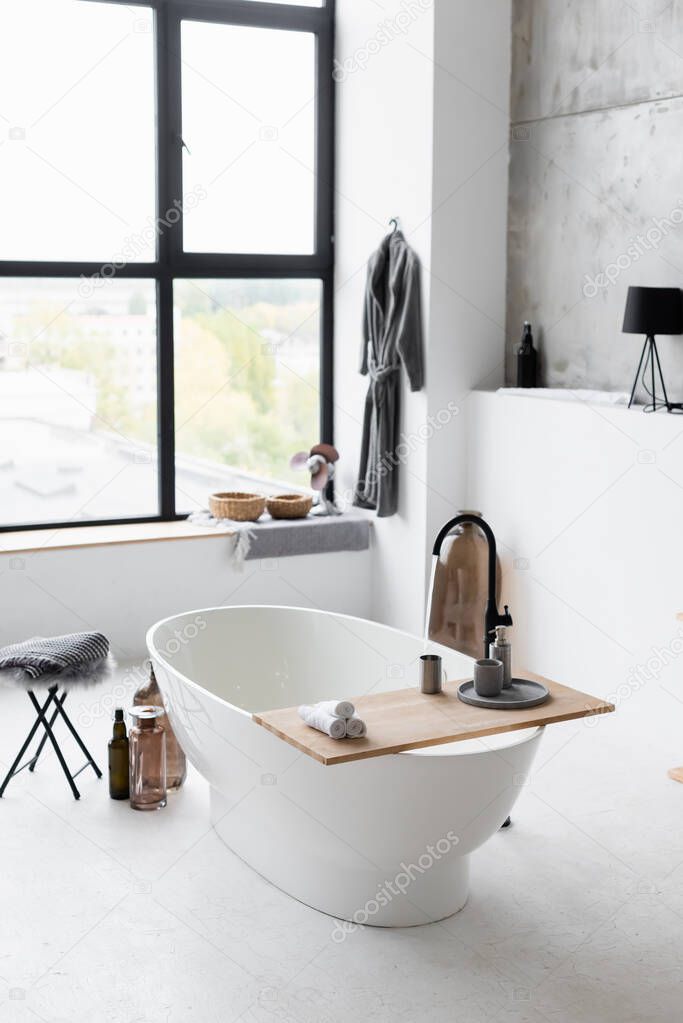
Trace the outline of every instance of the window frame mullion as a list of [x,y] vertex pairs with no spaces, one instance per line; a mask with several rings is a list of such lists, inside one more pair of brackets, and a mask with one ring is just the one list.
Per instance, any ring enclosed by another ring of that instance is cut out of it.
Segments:
[[[157,124],[156,167],[157,178],[156,205],[157,225],[168,225],[158,232],[157,251],[159,274],[157,281],[157,403],[158,493],[159,513],[163,519],[176,519],[175,482],[175,397],[173,295],[173,256],[178,250],[178,232],[182,230],[182,210],[173,203],[181,198],[179,164],[181,160],[179,129],[181,80],[179,42],[179,20],[174,17],[168,5],[155,10],[156,110]],[[178,220],[170,224],[168,211],[178,209]]]

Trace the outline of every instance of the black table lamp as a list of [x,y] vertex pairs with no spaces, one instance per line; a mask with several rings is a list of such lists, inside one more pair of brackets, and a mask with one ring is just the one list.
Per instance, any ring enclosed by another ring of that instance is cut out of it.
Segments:
[[[665,386],[655,339],[656,334],[677,335],[683,334],[683,307],[681,290],[677,288],[639,287],[629,287],[622,331],[626,333],[634,333],[646,335],[629,402],[631,408],[642,368],[642,381],[646,392],[651,399],[651,404],[645,406],[644,411],[649,412],[662,408],[681,410],[680,405],[669,402]],[[658,373],[664,400],[657,397],[655,370]],[[651,391],[646,381],[648,366],[650,371]]]

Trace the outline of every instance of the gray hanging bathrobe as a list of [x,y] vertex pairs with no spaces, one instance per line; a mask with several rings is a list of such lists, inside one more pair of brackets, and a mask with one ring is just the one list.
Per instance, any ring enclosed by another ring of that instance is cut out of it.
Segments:
[[398,498],[398,459],[396,449],[399,443],[400,413],[399,403],[401,386],[400,365],[405,367],[412,392],[423,387],[423,349],[420,286],[420,265],[416,254],[407,244],[401,230],[396,230],[385,238],[369,262],[366,288],[360,373],[370,377],[365,406],[359,475],[353,504],[365,508],[376,509],[380,518],[396,513]]

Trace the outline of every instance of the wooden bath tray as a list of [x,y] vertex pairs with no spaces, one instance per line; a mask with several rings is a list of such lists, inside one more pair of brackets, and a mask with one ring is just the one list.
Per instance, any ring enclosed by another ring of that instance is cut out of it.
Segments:
[[339,764],[416,749],[550,724],[615,711],[611,704],[533,673],[524,671],[519,675],[543,683],[550,691],[550,699],[540,706],[520,711],[485,709],[465,704],[458,699],[456,692],[461,680],[447,682],[443,692],[436,696],[423,695],[415,687],[352,698],[358,714],[367,724],[367,736],[361,739],[335,740],[307,726],[300,718],[296,707],[266,711],[252,715],[254,721],[291,745],[325,765]]

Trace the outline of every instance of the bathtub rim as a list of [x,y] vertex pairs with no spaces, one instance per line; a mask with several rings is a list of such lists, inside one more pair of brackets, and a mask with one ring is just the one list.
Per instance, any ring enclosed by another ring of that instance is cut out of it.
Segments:
[[[149,627],[145,635],[145,641],[150,657],[155,658],[193,690],[251,721],[255,727],[260,727],[253,719],[253,713],[236,706],[188,677],[161,655],[154,641],[154,632],[163,626],[178,619],[201,615],[210,612],[238,610],[258,610],[295,611],[342,619],[363,624],[370,624],[384,630],[422,642],[421,638],[413,633],[369,619],[343,613],[316,608],[309,608],[293,605],[240,604],[236,605],[222,605],[191,609],[159,620]],[[455,751],[454,747],[462,746],[471,739],[411,750],[405,750],[391,755],[400,756],[423,756],[438,757],[487,755],[498,750],[502,751],[533,740],[540,733],[544,732],[544,726],[533,726],[529,728],[495,734],[510,737],[511,741],[502,746],[485,749]],[[430,644],[453,653],[451,649],[429,639]],[[442,753],[437,752],[441,746],[445,747]]]

